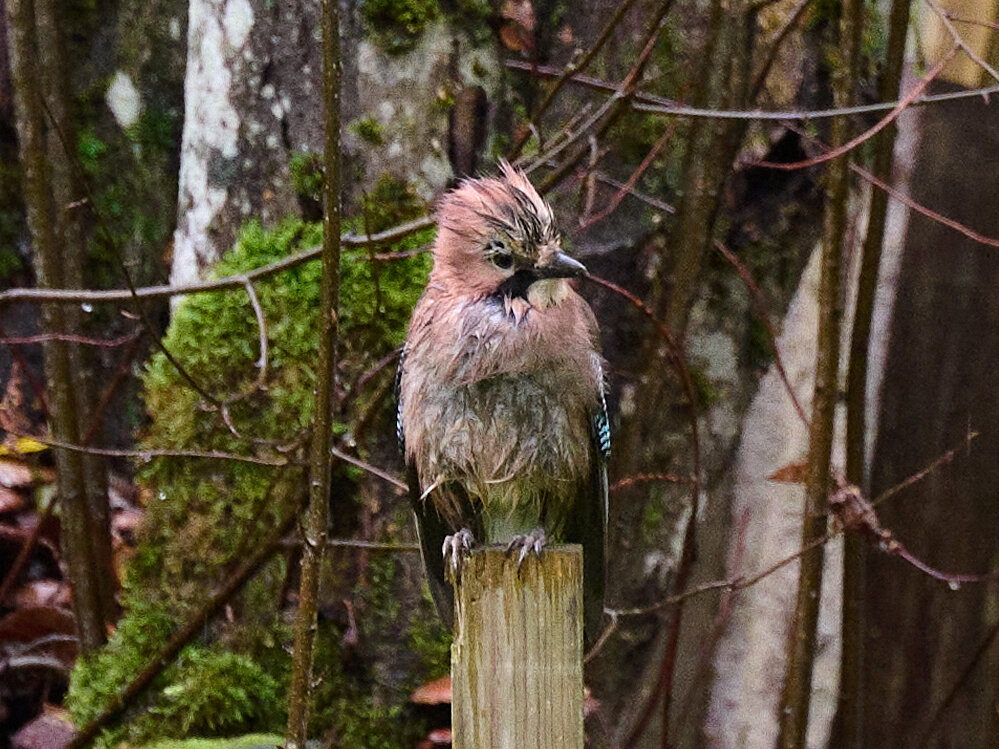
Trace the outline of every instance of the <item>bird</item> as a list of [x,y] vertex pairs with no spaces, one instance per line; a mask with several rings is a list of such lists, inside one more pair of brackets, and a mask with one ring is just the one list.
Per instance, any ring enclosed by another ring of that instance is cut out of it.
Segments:
[[565,252],[551,206],[539,194],[521,170],[500,161],[498,177],[465,178],[438,203],[436,216],[438,231],[433,247],[433,266],[425,289],[414,309],[396,375],[397,431],[431,594],[445,624],[454,625],[453,591],[444,579],[448,559],[455,567],[476,544],[505,544],[519,566],[529,554],[541,554],[548,542],[583,545],[584,617],[587,642],[600,630],[604,591],[610,433],[606,401],[605,363],[601,355],[598,324],[590,307],[576,291],[571,280],[588,275],[585,266]]

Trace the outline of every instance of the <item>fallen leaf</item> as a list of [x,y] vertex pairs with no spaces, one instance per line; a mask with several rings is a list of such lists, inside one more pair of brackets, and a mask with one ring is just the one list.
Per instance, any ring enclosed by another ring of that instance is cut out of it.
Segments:
[[51,606],[34,606],[17,609],[0,619],[0,644],[9,649],[15,644],[35,655],[48,655],[57,659],[69,669],[77,657],[77,648],[75,626],[72,614],[67,610]]
[[804,484],[807,477],[807,461],[804,461],[785,465],[778,469],[768,477],[769,480],[783,483]]
[[17,589],[14,594],[14,605],[18,608],[41,606],[53,606],[68,608],[71,604],[71,598],[69,586],[65,582],[49,578],[45,578],[28,582]]
[[39,637],[51,634],[60,634],[75,635],[75,627],[72,614],[66,610],[50,606],[21,607],[0,619],[0,642],[30,642]]
[[29,466],[22,462],[16,460],[6,459],[0,459],[0,486],[8,488],[21,488],[30,486],[34,481],[34,472]]
[[501,8],[500,13],[501,17],[513,21],[524,29],[530,32],[534,30],[536,25],[536,19],[533,4],[528,0],[507,0]]
[[502,44],[510,51],[522,51],[525,45],[519,29],[515,26],[511,24],[504,24],[500,29],[499,35]]
[[21,512],[27,505],[27,500],[19,493],[6,487],[0,486],[0,514]]
[[451,679],[449,674],[438,679],[427,682],[416,689],[412,694],[410,698],[410,702],[417,704],[431,705],[451,703],[452,695]]
[[427,738],[433,746],[447,746],[452,744],[452,731],[448,728],[442,728],[431,731]]
[[11,740],[11,749],[61,749],[67,745],[73,737],[76,729],[69,716],[68,711],[46,705],[43,712],[37,717],[26,724],[15,733]]
[[20,455],[44,451],[49,449],[49,446],[30,437],[19,437],[16,442],[15,448]]

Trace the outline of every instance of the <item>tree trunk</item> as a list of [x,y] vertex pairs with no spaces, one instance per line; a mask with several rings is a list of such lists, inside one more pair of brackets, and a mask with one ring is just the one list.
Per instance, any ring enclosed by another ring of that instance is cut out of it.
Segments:
[[[999,403],[993,375],[999,365],[999,349],[993,333],[999,321],[999,304],[994,290],[999,282],[994,249],[983,247],[928,218],[912,213],[901,273],[884,385],[881,418],[871,477],[873,495],[908,477],[962,439],[972,429],[983,433],[951,467],[943,468],[878,508],[881,520],[920,560],[945,571],[976,573],[995,568],[999,517],[994,488],[999,480],[999,464],[993,459],[999,443],[990,425],[999,420]],[[865,736],[867,747],[990,747],[999,733],[999,718],[994,709],[999,661],[992,647],[965,679],[960,676],[996,619],[990,585],[967,585],[956,591],[893,558],[871,553],[867,561],[868,578],[866,649],[867,654]],[[912,192],[914,200],[990,236],[999,236],[999,218],[986,185],[993,183],[999,167],[999,141],[991,108],[981,100],[969,99],[923,110]],[[958,690],[948,709],[939,717],[934,714],[954,687]],[[942,82],[931,85],[931,94],[955,90],[957,86]]]
[[[24,192],[39,287],[62,287],[64,280],[60,244],[61,238],[56,235],[58,220],[51,190],[51,154],[47,154],[43,104],[46,88],[39,76],[39,29],[54,28],[54,19],[44,13],[46,6],[37,8],[31,0],[11,0],[7,3],[9,24],[9,52],[15,96],[17,127],[24,181]],[[63,553],[73,593],[73,604],[81,653],[89,652],[105,642],[105,600],[100,577],[108,573],[100,568],[95,545],[95,526],[87,500],[84,462],[79,452],[57,449],[55,453],[58,487],[62,510],[62,537]],[[50,408],[50,431],[55,439],[78,444],[80,435],[75,373],[69,352],[63,342],[51,341],[44,344],[43,353]],[[55,332],[69,331],[64,309],[56,305],[42,305],[43,329]],[[50,81],[54,71],[42,70],[43,79]]]

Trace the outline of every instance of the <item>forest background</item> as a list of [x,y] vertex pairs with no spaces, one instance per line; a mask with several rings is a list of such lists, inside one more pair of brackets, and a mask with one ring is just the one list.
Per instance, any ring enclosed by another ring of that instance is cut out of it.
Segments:
[[[522,166],[555,206],[570,248],[592,271],[579,290],[596,309],[610,371],[613,447],[606,632],[587,657],[588,739],[593,746],[989,747],[999,733],[997,576],[999,403],[996,393],[999,123],[989,97],[997,91],[997,3],[984,1],[553,0],[349,0],[340,4],[343,229],[329,534],[320,586],[309,734],[335,747],[445,746],[448,642],[426,594],[394,440],[392,377],[409,314],[427,277],[434,200],[461,176],[491,172],[503,156]],[[76,725],[105,745],[143,746],[160,739],[283,733],[291,681],[291,649],[319,359],[325,96],[320,4],[303,0],[6,1],[0,24],[0,404],[0,744],[22,747],[66,745]]]

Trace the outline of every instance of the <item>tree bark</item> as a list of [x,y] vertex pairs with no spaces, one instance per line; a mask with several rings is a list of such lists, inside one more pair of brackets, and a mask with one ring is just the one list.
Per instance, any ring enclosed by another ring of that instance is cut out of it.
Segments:
[[[40,58],[40,70],[44,71],[43,91],[51,122],[47,135],[47,151],[50,170],[56,236],[61,247],[59,287],[70,289],[86,288],[84,267],[87,254],[86,236],[81,215],[85,195],[72,162],[77,137],[71,110],[68,79],[62,57],[65,46],[56,5],[50,0],[35,0]],[[89,540],[103,621],[114,621],[117,615],[111,545],[110,512],[107,490],[107,471],[104,456],[84,453],[82,457],[83,487],[89,520]],[[99,400],[94,379],[94,363],[91,349],[79,344],[64,344],[68,349],[78,421],[77,443],[91,432],[91,420],[86,417],[89,408]],[[81,306],[69,306],[63,310],[65,330],[83,333],[88,329]]]
[[[869,484],[867,470],[868,349],[888,210],[888,195],[884,190],[872,189],[867,232],[864,240],[850,342],[849,366],[847,376],[846,478],[869,496]],[[864,696],[863,688],[865,629],[866,570],[867,540],[856,534],[848,534],[844,539],[841,675],[838,711],[834,724],[833,743],[846,749],[863,747]],[[890,12],[887,63],[878,82],[879,100],[888,101],[898,98],[908,29],[910,0],[893,0]],[[890,183],[897,126],[893,122],[874,141],[875,154],[872,172],[882,180]]]
[[[64,279],[51,180],[51,164],[47,154],[43,104],[45,91],[39,75],[39,29],[55,21],[39,12],[32,0],[10,0],[7,4],[9,24],[9,53],[14,87],[17,128],[24,181],[24,195],[34,254],[34,263],[39,287],[62,287]],[[73,604],[81,653],[86,653],[104,644],[106,633],[100,578],[101,574],[93,540],[94,526],[87,500],[84,464],[80,453],[56,449],[57,484],[62,508],[62,536],[63,552],[73,593]],[[66,345],[52,340],[42,347],[50,405],[50,430],[55,439],[72,443],[79,443],[79,420],[73,364]],[[43,305],[40,311],[44,330],[59,332],[68,331],[65,310],[55,305]]]
[[[809,436],[809,450],[802,532],[802,547],[807,547],[826,534],[831,457],[833,447],[835,410],[838,399],[839,356],[842,308],[842,261],[847,225],[849,186],[849,155],[831,161],[828,169],[820,288],[816,375]],[[796,605],[788,648],[788,662],[781,702],[778,746],[784,749],[800,749],[805,746],[812,685],[812,673],[822,580],[824,549],[820,543],[801,557]],[[833,93],[837,107],[850,107],[854,101],[858,76],[863,7],[862,0],[849,0],[843,6],[839,37],[842,53],[833,72]],[[831,145],[835,147],[850,140],[850,126],[847,117],[838,117],[833,121]]]
[[341,205],[340,102],[341,71],[339,0],[322,0],[323,62],[323,90],[325,113],[322,276],[319,314],[321,320],[314,422],[311,435],[309,501],[303,526],[303,545],[299,605],[294,626],[293,670],[290,689],[287,740],[287,749],[304,749],[307,738],[307,724],[317,613],[320,574],[328,532],[330,505],[333,499],[330,495],[332,418],[336,397],[336,381],[340,260]]
[[[993,376],[999,365],[999,350],[993,333],[998,320],[996,253],[915,212],[910,219],[890,337],[877,442],[872,463],[871,491],[875,495],[907,478],[976,429],[983,433],[950,469],[942,469],[878,508],[880,519],[920,560],[945,571],[979,573],[995,569],[999,518],[994,488],[999,480],[996,435],[988,426],[999,420],[999,402]],[[993,645],[976,661],[974,654],[997,621],[992,585],[965,585],[956,591],[885,555],[868,554],[864,737],[867,746],[984,749],[999,735],[999,716],[994,709],[999,681],[999,654]],[[910,197],[988,236],[999,236],[999,220],[988,189],[999,169],[999,140],[991,107],[978,98],[923,110]],[[942,81],[931,84],[929,94],[961,90],[957,85]]]

